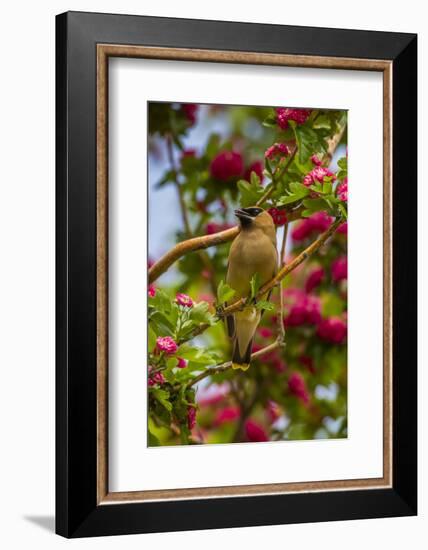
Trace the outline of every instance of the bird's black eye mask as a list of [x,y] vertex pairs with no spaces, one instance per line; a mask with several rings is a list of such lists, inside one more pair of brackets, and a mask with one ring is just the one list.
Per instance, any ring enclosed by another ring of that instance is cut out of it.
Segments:
[[235,210],[235,216],[240,220],[242,227],[248,226],[252,223],[253,219],[257,217],[263,210],[257,207],[250,207],[246,208],[243,208]]

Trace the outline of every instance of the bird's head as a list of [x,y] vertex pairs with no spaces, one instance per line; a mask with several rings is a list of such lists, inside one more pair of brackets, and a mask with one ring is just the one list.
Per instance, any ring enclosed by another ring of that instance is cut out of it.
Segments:
[[275,225],[272,218],[268,212],[257,206],[251,206],[249,207],[236,209],[234,212],[236,217],[239,219],[242,230],[246,231],[253,230],[261,230],[274,242],[276,242],[276,236]]
[[250,206],[252,207],[240,208],[234,211],[235,215],[239,220],[242,228],[258,227],[261,228],[268,226],[274,225],[271,216],[263,209],[257,206]]

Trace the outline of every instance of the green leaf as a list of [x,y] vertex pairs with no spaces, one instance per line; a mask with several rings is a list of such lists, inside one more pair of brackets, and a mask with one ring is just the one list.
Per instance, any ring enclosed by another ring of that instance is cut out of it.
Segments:
[[191,309],[189,313],[190,320],[194,323],[198,324],[203,323],[210,323],[213,321],[213,317],[209,311],[209,303],[202,301],[194,305]]
[[163,389],[154,387],[150,390],[151,395],[169,412],[173,411],[172,410],[172,405],[170,401],[169,400],[169,392]]
[[277,207],[278,206],[289,204],[301,200],[309,194],[310,190],[300,182],[291,182],[289,186],[290,188],[291,194],[280,197],[277,203]]
[[[237,184],[239,190],[241,194],[241,205],[244,207],[250,206],[256,204],[258,200],[263,194],[265,190],[260,184],[260,181],[257,175],[252,171],[252,183],[250,183],[245,180],[239,180]],[[254,175],[256,179],[253,178],[253,174]]]
[[257,271],[252,277],[250,281],[250,288],[251,292],[250,296],[253,300],[255,298],[261,285],[260,279],[260,275]]
[[344,170],[347,170],[347,158],[345,157],[341,157],[343,158],[339,159],[337,163],[340,168]]
[[231,288],[228,284],[221,280],[218,286],[217,291],[217,298],[218,304],[222,304],[230,300],[236,294],[235,290]]
[[264,119],[262,123],[265,127],[273,128],[277,126],[277,123],[276,118],[274,115],[270,115]]
[[313,128],[316,129],[325,129],[330,130],[331,128],[331,123],[327,115],[321,115],[316,118],[316,119],[313,124]]
[[256,309],[260,310],[271,311],[275,310],[275,308],[274,304],[268,301],[264,300],[261,300],[256,303]]

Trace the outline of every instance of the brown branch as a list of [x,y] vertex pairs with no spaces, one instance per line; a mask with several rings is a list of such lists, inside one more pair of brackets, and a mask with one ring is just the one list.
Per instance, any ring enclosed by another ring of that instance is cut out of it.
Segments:
[[[301,253],[289,263],[285,265],[280,269],[275,277],[261,287],[255,299],[259,299],[276,286],[287,275],[305,260],[319,250],[331,235],[335,232],[339,225],[343,222],[342,218],[338,218],[333,224],[310,245]],[[247,302],[247,298],[241,298],[229,306],[223,309],[218,314],[220,318],[240,310],[244,307]]]
[[[207,377],[213,375],[224,372],[231,368],[232,364],[232,361],[228,361],[226,362],[214,367],[208,368],[200,374],[193,379],[187,386],[190,387]],[[262,349],[255,352],[251,354],[251,360],[257,359],[265,354],[274,350],[285,345],[281,339],[277,339],[276,341]]]
[[[178,243],[156,262],[149,270],[149,285],[158,279],[172,264],[183,256],[191,252],[200,250],[226,243],[233,240],[239,234],[240,230],[240,226],[238,226],[213,234],[196,237]],[[297,209],[288,214],[287,218],[288,222],[300,219],[302,210]]]
[[195,251],[225,243],[234,239],[238,234],[240,230],[238,226],[233,227],[233,228],[213,234],[196,237],[178,243],[156,262],[149,270],[149,284],[153,283],[156,279],[166,271],[173,263],[186,254]]

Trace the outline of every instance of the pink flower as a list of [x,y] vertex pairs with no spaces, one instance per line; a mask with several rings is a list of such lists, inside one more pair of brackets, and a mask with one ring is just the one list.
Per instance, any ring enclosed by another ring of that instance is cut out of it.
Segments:
[[260,442],[269,441],[268,436],[264,428],[258,423],[252,419],[247,419],[245,422],[245,431],[247,438],[250,442]]
[[302,220],[295,225],[292,232],[292,238],[295,242],[299,242],[304,240],[309,237],[313,233],[320,233],[326,231],[331,224],[333,219],[329,216],[323,211],[315,213],[309,217]]
[[266,411],[268,416],[271,423],[274,423],[281,415],[281,410],[278,404],[274,401],[273,400],[269,400],[266,407]]
[[303,180],[303,184],[308,187],[312,185],[316,182],[323,183],[325,177],[331,177],[333,182],[336,178],[333,172],[324,167],[320,166],[316,166],[305,176]]
[[192,430],[194,427],[196,423],[196,410],[194,406],[189,406],[187,410],[187,421],[189,430]]
[[321,319],[321,307],[319,298],[308,294],[299,289],[295,289],[291,288],[286,290],[284,294],[286,310],[288,309],[288,313],[284,320],[284,326],[293,327],[304,325],[306,324],[315,325],[319,323]]
[[267,149],[264,154],[265,158],[272,160],[275,157],[282,156],[280,157],[287,156],[291,153],[288,147],[285,143],[275,143]]
[[149,297],[155,297],[156,293],[156,289],[155,285],[151,284],[150,286],[149,284],[148,293]]
[[307,293],[311,292],[314,288],[318,287],[319,285],[322,281],[324,277],[325,273],[324,269],[322,267],[318,267],[313,270],[309,275],[306,281],[305,285],[305,289]]
[[338,282],[342,280],[347,280],[347,256],[342,257],[337,259],[332,262],[331,267],[331,272],[333,281]]
[[176,298],[175,300],[178,305],[189,308],[193,306],[193,300],[187,295],[183,293],[178,293],[176,294]]
[[273,335],[273,330],[268,327],[259,327],[258,331],[259,335],[263,338],[271,338]]
[[290,392],[296,397],[302,401],[306,404],[309,402],[309,395],[304,378],[297,372],[293,372],[290,376],[288,380],[288,387]]
[[217,412],[214,422],[214,426],[219,426],[225,423],[232,422],[240,417],[240,407],[226,407]]
[[315,154],[311,156],[311,160],[314,165],[317,166],[321,166],[322,162],[322,160]]
[[286,222],[287,224],[287,216],[285,210],[281,210],[276,208],[271,208],[267,211],[271,216],[276,226],[281,226],[285,225]]
[[162,352],[162,351],[169,355],[174,353],[177,351],[178,347],[175,341],[171,337],[167,336],[165,337],[158,337],[156,341],[156,346],[158,350]]
[[186,368],[188,364],[188,361],[183,358],[179,357],[177,357],[177,364],[176,366],[181,369],[184,368]]
[[337,197],[342,201],[347,202],[348,200],[348,179],[346,176],[343,181],[337,186]]
[[247,168],[244,174],[244,179],[248,181],[251,181],[251,173],[253,172],[260,178],[260,182],[264,181],[263,180],[263,165],[261,161],[255,161]]
[[165,379],[162,373],[163,372],[156,372],[152,374],[151,375],[152,367],[149,367],[149,374],[148,385],[151,387],[155,385],[160,385],[164,384],[166,380]]
[[289,125],[289,121],[292,120],[298,124],[302,124],[306,121],[310,114],[312,110],[304,109],[278,108],[276,110],[277,119],[277,123],[283,130],[287,129]]
[[342,234],[347,235],[348,229],[348,222],[345,222],[339,226],[336,232],[340,234]]
[[210,170],[211,176],[216,179],[225,182],[237,178],[243,174],[243,161],[242,156],[240,153],[232,151],[222,151],[211,161]]
[[230,225],[232,224],[225,223],[221,224],[215,222],[212,222],[208,223],[205,230],[208,235],[223,231],[229,229],[234,226]]
[[184,113],[187,119],[190,126],[194,125],[196,121],[196,114],[199,108],[200,107],[196,104],[188,103],[182,105],[182,110]]
[[341,318],[337,317],[330,317],[322,320],[318,326],[317,335],[323,340],[330,343],[337,344],[341,344],[345,340],[347,332],[347,325]]

